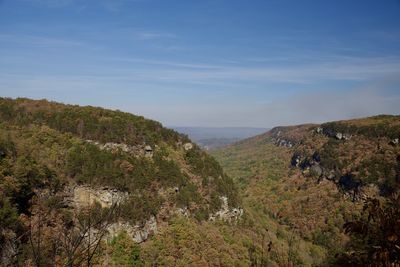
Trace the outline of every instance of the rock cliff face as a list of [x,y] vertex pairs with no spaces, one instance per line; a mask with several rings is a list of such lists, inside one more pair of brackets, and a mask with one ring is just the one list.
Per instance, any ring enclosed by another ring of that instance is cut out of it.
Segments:
[[153,149],[148,145],[144,145],[146,144],[141,145],[131,146],[124,143],[118,143],[108,142],[104,144],[101,143],[96,141],[90,140],[86,140],[86,142],[93,144],[97,146],[102,150],[107,150],[115,152],[119,150],[126,153],[129,153],[137,157],[145,156],[148,157],[152,157],[153,155]]
[[78,208],[86,207],[95,203],[99,203],[102,208],[109,208],[113,205],[117,205],[124,201],[128,197],[128,193],[119,191],[115,189],[107,188],[99,188],[95,189],[88,186],[76,186],[72,188],[73,196],[72,198],[74,206]]
[[[86,208],[96,203],[100,204],[102,208],[110,208],[114,205],[119,205],[129,198],[129,193],[110,188],[94,188],[85,185],[68,188],[65,197],[71,208],[82,209]],[[141,243],[147,240],[151,236],[158,233],[158,224],[155,216],[152,216],[148,219],[144,219],[137,223],[133,224],[120,220],[107,226],[107,232],[108,234],[103,237],[109,239],[121,232],[126,232],[132,239],[135,243]],[[233,223],[237,222],[243,216],[243,209],[239,208],[231,208],[228,204],[228,199],[225,195],[220,198],[222,204],[220,209],[216,212],[210,215],[209,220],[212,221],[220,220]],[[177,214],[186,217],[190,217],[190,213],[187,208],[174,208],[168,212],[171,214]],[[174,191],[177,189],[170,189]]]
[[352,137],[350,134],[346,134],[341,132],[330,129],[325,128],[321,127],[318,127],[315,132],[319,134],[323,134],[327,136],[328,137],[332,138],[336,138],[338,140],[348,140]]
[[229,222],[236,222],[242,217],[243,213],[243,209],[239,208],[230,208],[228,205],[228,198],[224,196],[222,196],[221,198],[220,196],[221,203],[222,201],[221,209],[211,215],[209,219],[212,221],[219,220],[217,219]]
[[282,134],[282,130],[278,130],[274,132],[272,132],[272,139],[275,144],[276,145],[280,147],[286,147],[290,148],[296,145],[298,143],[294,140],[292,140],[288,137],[284,137]]
[[119,222],[111,224],[107,227],[108,235],[106,238],[111,238],[122,232],[126,232],[128,236],[130,236],[135,243],[141,243],[145,241],[152,235],[157,234],[158,228],[157,222],[155,217],[151,215],[150,219],[146,220],[143,224],[138,224],[132,225],[128,223],[124,222]]
[[[100,204],[102,208],[110,208],[114,205],[118,206],[128,199],[129,193],[110,188],[93,188],[89,186],[75,186],[66,190],[67,192],[66,197],[70,207],[78,210],[86,208],[96,203]],[[103,237],[109,239],[123,231],[125,232],[137,243],[141,243],[147,240],[152,235],[157,233],[158,228],[156,218],[152,215],[148,220],[143,219],[141,223],[137,223],[133,225],[131,223],[122,221],[112,223],[107,226],[107,234]]]

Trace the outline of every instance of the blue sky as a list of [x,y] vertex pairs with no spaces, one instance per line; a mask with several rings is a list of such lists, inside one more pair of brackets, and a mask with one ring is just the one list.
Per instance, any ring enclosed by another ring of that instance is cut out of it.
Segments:
[[0,0],[0,96],[42,98],[68,103],[100,106],[127,111],[158,120],[167,125],[182,126],[246,126],[263,127],[310,122],[318,122],[387,113],[400,114],[400,0],[340,0],[334,1],[312,0],[294,1],[180,0]]

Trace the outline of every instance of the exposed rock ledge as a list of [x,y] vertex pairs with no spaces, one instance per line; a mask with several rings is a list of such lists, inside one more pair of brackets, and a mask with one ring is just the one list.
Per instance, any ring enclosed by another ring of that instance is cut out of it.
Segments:
[[126,144],[122,143],[116,143],[110,142],[103,144],[100,143],[96,141],[90,140],[84,140],[87,142],[93,144],[97,146],[102,150],[116,151],[119,150],[123,151],[123,152],[132,154],[136,156],[141,156],[152,157],[153,155],[153,150],[151,146],[147,145],[130,146]]
[[[236,222],[242,217],[243,213],[243,209],[239,208],[230,208],[228,204],[228,199],[225,195],[224,196],[220,197],[221,202],[221,208],[217,211],[209,216],[209,221],[213,221],[220,220],[228,222]],[[177,208],[173,213],[173,214],[189,218],[191,214],[187,207],[182,207],[184,208]]]
[[109,208],[115,204],[117,205],[124,201],[130,195],[126,192],[122,192],[115,189],[105,187],[96,189],[89,186],[77,186],[72,188],[72,201],[74,205],[78,208],[86,207],[95,203],[99,203],[102,208]]
[[152,216],[142,225],[137,224],[133,226],[131,224],[124,222],[120,222],[114,223],[108,226],[107,229],[110,238],[111,237],[118,235],[117,234],[121,232],[125,232],[131,237],[133,241],[137,243],[141,243],[145,241],[152,235],[157,234],[158,229],[157,224],[157,222],[154,216]]
[[[129,197],[129,193],[110,188],[94,188],[85,185],[83,186],[76,186],[68,189],[67,197],[66,195],[67,206],[73,207],[77,209],[81,209],[89,206],[95,203],[99,203],[102,208],[108,208],[121,203]],[[147,240],[152,235],[157,233],[157,222],[155,217],[151,216],[148,220],[145,220],[143,224],[137,223],[133,225],[129,223],[121,221],[108,225],[106,229],[108,234],[103,237],[108,239],[113,237],[123,230],[131,237],[134,242],[141,243]]]
[[[117,189],[102,187],[104,188],[95,188],[85,185],[68,188],[65,200],[67,202],[67,206],[78,209],[83,209],[95,203],[99,203],[104,208],[108,208],[121,203],[129,197],[129,193],[116,190]],[[122,221],[114,222],[107,226],[107,233],[103,238],[110,239],[122,231],[126,232],[132,239],[135,243],[141,243],[147,240],[152,235],[157,234],[158,230],[158,226],[156,217],[152,216],[146,220],[142,220],[143,223],[132,224],[128,222]],[[228,204],[228,198],[225,196],[220,197],[221,203],[221,209],[210,215],[209,220],[212,221],[220,220],[230,222],[236,222],[243,216],[243,209],[239,208],[230,208]],[[191,216],[187,209],[182,208],[184,209],[176,209],[175,213],[187,217]]]
[[235,222],[241,218],[243,214],[243,209],[239,208],[232,208],[230,209],[228,205],[228,198],[225,196],[221,196],[223,197],[220,197],[222,203],[221,207],[222,208],[210,216],[209,221],[214,221],[218,219],[225,221],[231,222]]
[[348,140],[352,138],[353,137],[352,135],[340,132],[336,132],[332,130],[328,129],[325,129],[321,127],[316,127],[314,131],[318,134],[321,134],[331,138],[334,138],[338,140]]

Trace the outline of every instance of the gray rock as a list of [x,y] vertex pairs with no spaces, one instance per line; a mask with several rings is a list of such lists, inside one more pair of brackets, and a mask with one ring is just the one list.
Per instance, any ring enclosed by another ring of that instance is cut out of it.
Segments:
[[192,149],[193,148],[193,144],[191,143],[185,143],[183,146],[183,148],[187,151]]
[[288,140],[277,138],[278,139],[273,139],[275,145],[279,146],[280,147],[286,147],[290,148],[294,146],[296,143],[290,140]]
[[315,164],[311,166],[310,171],[311,175],[318,177],[318,178],[322,176],[323,172],[323,169],[317,164]]
[[112,205],[121,203],[128,198],[128,193],[119,191],[114,189],[106,188],[94,188],[87,186],[77,186],[72,189],[72,199],[68,200],[75,206],[78,208],[86,207],[95,203],[99,203],[103,208],[110,208]]
[[343,139],[346,140],[351,140],[349,139],[353,136],[347,134],[343,134]]
[[239,208],[234,208],[230,209],[228,205],[228,199],[226,196],[222,196],[221,198],[220,196],[221,203],[222,201],[221,209],[216,212],[210,216],[209,221],[214,221],[218,219],[225,221],[231,222],[235,222],[239,220],[242,217],[243,213],[243,209]]
[[392,139],[390,142],[391,145],[398,145],[399,143],[399,138],[394,138],[396,139]]
[[[129,197],[129,193],[116,190],[112,188],[95,188],[87,186],[76,186],[76,187],[67,189],[66,192],[65,202],[67,202],[69,207],[73,207],[79,210],[95,203],[99,203],[104,208],[109,208],[113,205],[117,205],[123,202]],[[143,222],[133,225],[128,222],[119,221],[111,224],[107,227],[108,235],[104,237],[110,239],[119,233],[125,231],[131,237],[134,242],[139,243],[143,242],[148,239],[150,235],[157,233],[157,223],[156,218],[153,216]],[[93,229],[94,234],[96,234],[97,230]]]
[[336,176],[333,172],[331,172],[327,175],[327,179],[333,181],[335,180]]
[[130,224],[125,222],[120,222],[114,223],[109,226],[108,226],[107,230],[109,234],[108,238],[110,239],[111,238],[122,232],[126,232],[132,239],[133,241],[137,243],[141,243],[145,241],[152,235],[157,233],[158,229],[157,223],[155,218],[156,217],[152,216],[147,220],[146,220],[143,226],[139,224],[133,225]]
[[150,147],[152,146],[146,145],[144,149],[145,155],[145,157],[149,157],[149,158],[153,157],[153,149]]
[[335,136],[338,140],[342,140],[343,138],[343,134],[339,132],[337,132]]
[[146,155],[145,154],[145,147],[143,150],[143,145],[141,146],[130,146],[126,144],[122,143],[118,143],[108,142],[104,144],[102,144],[96,141],[90,140],[84,140],[87,142],[97,146],[101,150],[107,150],[115,152],[116,151],[120,150],[126,153],[129,153],[137,157]]

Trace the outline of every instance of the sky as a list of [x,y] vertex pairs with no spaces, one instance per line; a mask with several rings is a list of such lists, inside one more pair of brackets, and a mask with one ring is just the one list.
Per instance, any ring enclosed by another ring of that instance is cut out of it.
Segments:
[[339,0],[331,1],[317,0],[141,0],[0,0],[0,96],[45,99],[66,103],[99,106],[126,111],[160,121],[166,126],[251,127],[268,127],[314,122],[320,122],[382,114],[400,114],[400,0]]

